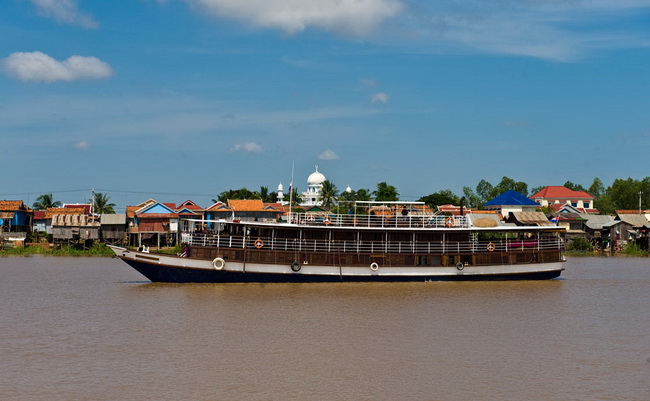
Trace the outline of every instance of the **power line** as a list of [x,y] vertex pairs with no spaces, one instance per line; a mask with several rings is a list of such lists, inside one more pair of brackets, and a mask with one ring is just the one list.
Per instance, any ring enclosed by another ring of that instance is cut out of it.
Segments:
[[150,194],[154,195],[175,196],[214,196],[217,194],[207,194],[189,193],[185,192],[181,193],[167,193],[163,192],[143,191],[131,191],[111,189],[106,189],[98,188],[97,191],[101,191],[115,193],[139,194]]
[[[168,196],[215,196],[215,193],[210,194],[190,193],[185,192],[179,193],[162,192],[148,191],[137,191],[125,190],[111,189],[97,188],[94,190],[98,191],[114,193],[139,194],[146,194]],[[20,192],[14,193],[0,193],[0,196],[26,196],[44,194],[70,193],[79,192],[90,192],[93,190],[89,188],[89,189],[62,190],[48,191]]]

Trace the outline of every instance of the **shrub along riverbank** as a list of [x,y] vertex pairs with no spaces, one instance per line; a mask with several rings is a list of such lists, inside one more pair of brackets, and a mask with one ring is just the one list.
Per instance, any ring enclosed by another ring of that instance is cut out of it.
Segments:
[[[0,256],[29,256],[33,255],[56,256],[69,256],[92,257],[111,257],[115,255],[113,251],[104,244],[96,243],[87,249],[80,246],[65,245],[50,247],[52,246],[41,246],[44,244],[34,245],[29,245],[25,247],[17,247],[0,249]],[[153,252],[172,254],[178,254],[181,250],[181,246],[157,249]]]
[[54,247],[31,246],[7,248],[0,250],[0,256],[29,256],[33,255],[56,256],[73,256],[96,257],[109,257],[114,255],[110,248],[109,248],[103,244],[95,244],[88,248],[84,248],[65,245]]

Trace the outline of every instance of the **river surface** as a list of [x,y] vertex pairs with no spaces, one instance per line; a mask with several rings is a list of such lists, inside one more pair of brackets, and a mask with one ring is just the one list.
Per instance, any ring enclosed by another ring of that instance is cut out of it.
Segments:
[[118,259],[94,258],[0,257],[0,400],[488,400],[650,400],[650,258],[574,258],[567,262],[563,278],[549,281],[404,283],[171,285],[150,283]]

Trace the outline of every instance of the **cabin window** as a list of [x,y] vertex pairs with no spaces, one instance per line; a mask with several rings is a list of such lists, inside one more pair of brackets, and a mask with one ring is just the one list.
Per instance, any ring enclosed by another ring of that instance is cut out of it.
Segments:
[[298,233],[298,231],[294,229],[280,229],[276,231],[276,236],[277,238],[288,239],[295,239],[299,238]]
[[398,232],[393,232],[389,233],[389,241],[400,242],[408,242],[412,241],[413,237],[412,238],[412,233]]
[[384,240],[386,235],[382,232],[362,232],[361,235],[361,241],[374,242],[379,242]]
[[336,241],[354,241],[356,236],[356,232],[352,231],[345,230],[341,230],[339,231],[332,231],[332,239]]
[[325,230],[307,230],[303,231],[303,238],[305,239],[324,240],[328,239],[327,237],[327,233],[329,233]]
[[443,235],[442,237],[442,233],[436,233],[438,232],[434,233],[417,233],[416,236],[416,241],[423,242],[437,242],[442,241]]

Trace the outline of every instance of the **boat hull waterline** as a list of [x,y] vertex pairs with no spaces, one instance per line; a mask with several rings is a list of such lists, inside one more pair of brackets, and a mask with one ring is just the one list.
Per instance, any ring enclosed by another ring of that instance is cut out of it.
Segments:
[[484,281],[507,280],[545,280],[559,277],[564,269],[561,262],[538,264],[511,264],[480,266],[467,266],[460,270],[456,267],[430,267],[406,268],[402,266],[381,266],[374,270],[364,266],[337,266],[301,265],[299,271],[293,271],[290,266],[253,263],[228,262],[220,269],[215,268],[212,261],[128,250],[120,247],[110,246],[117,256],[152,282],[185,283],[281,283],[304,282],[413,282],[436,281]]

